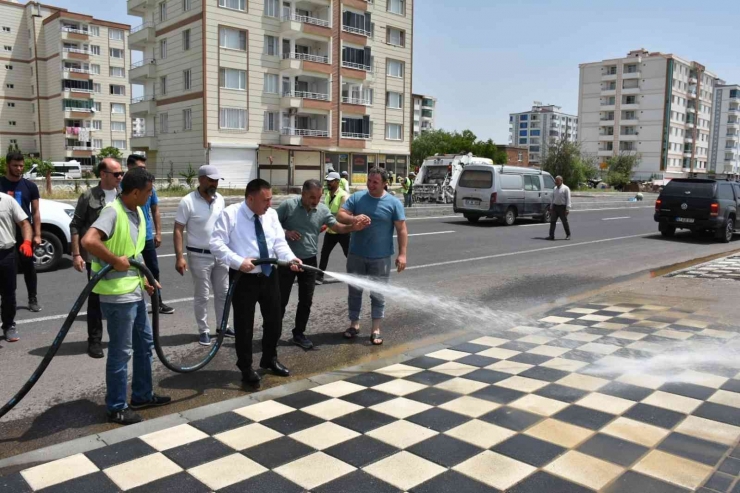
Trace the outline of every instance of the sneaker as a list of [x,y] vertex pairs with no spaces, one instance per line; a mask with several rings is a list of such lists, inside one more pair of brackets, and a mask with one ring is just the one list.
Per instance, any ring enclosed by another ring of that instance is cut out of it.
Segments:
[[99,342],[89,342],[87,352],[90,357],[97,359],[104,358],[104,353],[102,349],[102,344]]
[[29,297],[28,308],[31,312],[39,312],[41,311],[41,307],[38,303],[37,297],[33,296],[35,297]]
[[[235,333],[231,328],[227,326],[226,330],[224,332],[224,337],[233,338],[235,337]],[[220,334],[221,330],[217,330],[217,333]]]
[[567,235],[565,239],[567,240],[571,240],[571,236],[569,235]]
[[125,425],[133,424],[141,422],[142,420],[141,416],[134,412],[130,408],[126,408],[121,410],[115,411],[108,411],[107,416],[109,422]]
[[296,345],[304,349],[305,350],[309,350],[313,348],[313,343],[303,334],[295,334],[294,332],[291,342]]
[[173,314],[175,311],[175,309],[167,305],[163,302],[160,302],[159,307],[159,313],[162,314]]
[[153,393],[151,399],[147,402],[137,403],[132,400],[130,403],[130,409],[141,409],[151,407],[156,407],[166,405],[171,402],[171,398],[168,396],[160,396]]
[[209,333],[201,333],[199,337],[199,344],[203,346],[210,346],[211,342]]
[[3,329],[3,331],[5,338],[7,342],[17,342],[19,339],[19,335],[16,328],[15,324],[13,324],[7,329]]

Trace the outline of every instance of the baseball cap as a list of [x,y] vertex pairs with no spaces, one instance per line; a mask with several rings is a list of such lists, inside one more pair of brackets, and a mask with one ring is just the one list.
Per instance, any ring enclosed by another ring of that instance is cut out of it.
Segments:
[[204,165],[199,168],[198,173],[198,177],[206,176],[210,179],[215,180],[221,180],[223,179],[220,174],[216,166],[212,165]]
[[329,181],[340,180],[340,176],[338,173],[334,172],[330,172],[326,177],[326,180]]
[[348,176],[348,172],[346,171],[342,171],[341,174],[343,176]]

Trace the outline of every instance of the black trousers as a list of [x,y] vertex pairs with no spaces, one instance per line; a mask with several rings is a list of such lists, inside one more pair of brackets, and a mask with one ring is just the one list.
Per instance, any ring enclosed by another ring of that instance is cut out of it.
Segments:
[[319,265],[319,269],[323,271],[327,268],[330,255],[337,244],[341,245],[345,257],[348,256],[350,241],[350,234],[330,234],[326,233],[324,238]]
[[[306,329],[307,323],[309,319],[316,282],[316,273],[307,271],[301,272],[294,272],[290,268],[280,267],[278,269],[282,310],[281,311],[281,319],[285,317],[286,308],[288,304],[295,279],[298,278],[299,298],[296,312],[294,334],[303,334]],[[305,265],[317,267],[317,259],[315,256],[309,258],[301,259]]]
[[18,252],[17,257],[21,272],[23,272],[25,284],[27,289],[28,298],[37,298],[37,285],[38,285],[36,268],[34,261],[34,256],[28,257],[20,253],[20,248],[23,243],[23,237],[17,235],[16,249]]
[[16,313],[17,266],[16,253],[15,248],[11,248],[0,250],[0,316],[2,323],[2,329],[7,330],[13,325]]
[[[232,305],[238,368],[244,373],[252,369],[252,345],[256,304],[259,303],[263,320],[262,361],[269,363],[271,359],[277,355],[277,344],[280,338],[282,330],[282,318],[279,283],[277,269],[273,268],[271,275],[267,277],[261,274],[242,274],[241,279],[235,287],[232,300]],[[238,271],[231,269],[228,274],[231,282]]]
[[[91,292],[88,298],[87,311],[87,317],[88,343],[91,343],[95,342],[100,343],[102,339],[103,329],[102,314],[99,295]],[[91,263],[87,262],[86,264],[88,281],[93,277],[91,267]]]
[[558,218],[560,218],[562,222],[566,235],[570,237],[570,229],[566,212],[568,211],[565,205],[554,205],[553,210],[551,215],[551,219],[549,235],[551,238],[555,236],[554,235]]

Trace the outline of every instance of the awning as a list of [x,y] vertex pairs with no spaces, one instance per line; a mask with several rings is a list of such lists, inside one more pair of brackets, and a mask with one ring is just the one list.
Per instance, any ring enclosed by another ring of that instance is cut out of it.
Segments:
[[305,151],[320,152],[322,150],[306,146],[301,146],[279,145],[274,145],[260,144],[259,147],[260,149],[265,148],[281,150],[292,151]]

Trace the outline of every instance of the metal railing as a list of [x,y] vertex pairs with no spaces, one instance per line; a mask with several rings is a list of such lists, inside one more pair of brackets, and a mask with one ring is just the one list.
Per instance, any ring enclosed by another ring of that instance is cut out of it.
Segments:
[[149,64],[156,64],[156,60],[154,59],[143,59],[142,61],[136,62],[130,66],[130,70],[132,70],[143,66]]
[[373,104],[367,99],[358,98],[346,97],[342,97],[342,102],[346,104],[351,104],[367,106],[371,106]]
[[367,37],[369,38],[372,37],[372,33],[369,31],[362,29],[350,26],[343,25],[342,30],[349,33]]
[[347,132],[341,132],[341,134],[342,138],[357,139],[369,140],[371,138],[370,134],[361,133]]
[[285,14],[281,17],[283,21],[292,21],[324,27],[331,27],[331,22],[327,20],[322,19],[308,16],[299,15],[295,13],[291,13],[289,14]]
[[70,67],[63,67],[63,71],[67,72],[76,73],[91,74],[92,72],[88,69],[81,69]]
[[63,87],[64,92],[73,92],[84,93],[88,93],[92,94],[94,92],[93,89],[75,88],[67,87]]
[[132,132],[130,136],[132,138],[141,138],[152,137],[156,137],[156,132],[152,130],[148,130],[150,131],[138,132]]
[[83,151],[92,151],[93,149],[92,147],[84,146],[72,146],[66,145],[65,148],[67,150],[78,151],[82,150]]
[[67,47],[63,48],[63,52],[68,53],[74,53],[90,55],[92,51],[88,50],[81,49],[75,48],[65,48]]
[[329,94],[316,93],[303,91],[286,91],[282,93],[284,97],[292,97],[306,99],[325,101],[329,101]]
[[146,28],[153,27],[154,27],[154,23],[150,22],[145,22],[145,23],[130,29],[130,35],[140,31]]
[[315,55],[300,53],[293,52],[291,53],[283,53],[283,59],[294,59],[303,61],[307,61],[319,63],[329,64],[329,60],[328,56]]
[[319,130],[305,129],[285,127],[281,129],[281,135],[294,136],[299,136],[322,137],[329,137],[329,130]]
[[130,103],[131,104],[135,104],[140,102],[149,101],[155,101],[156,97],[152,95],[146,95],[138,97],[135,98],[131,98]]
[[93,109],[89,108],[71,107],[64,107],[64,111],[74,112],[78,112],[91,113]]
[[78,33],[79,34],[89,35],[89,30],[86,30],[74,28],[67,26],[62,26],[61,29],[62,32]]
[[359,70],[371,73],[373,72],[373,67],[370,65],[359,64],[352,62],[344,61],[343,59],[342,63],[342,67],[344,67],[352,69]]

